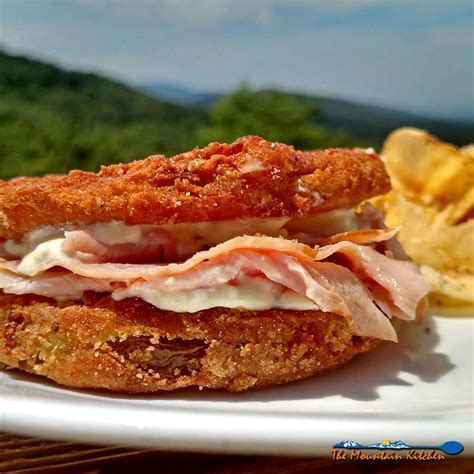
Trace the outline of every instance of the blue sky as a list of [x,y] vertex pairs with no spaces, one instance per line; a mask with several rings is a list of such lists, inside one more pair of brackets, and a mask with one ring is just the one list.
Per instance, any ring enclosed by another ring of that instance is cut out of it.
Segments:
[[287,89],[358,100],[445,118],[474,118],[474,72],[473,17],[474,1],[468,0],[175,0],[0,0],[0,43],[10,51],[27,53],[73,68],[97,71],[132,83],[165,82],[185,86],[195,90],[228,91],[244,80],[257,87],[278,86]]

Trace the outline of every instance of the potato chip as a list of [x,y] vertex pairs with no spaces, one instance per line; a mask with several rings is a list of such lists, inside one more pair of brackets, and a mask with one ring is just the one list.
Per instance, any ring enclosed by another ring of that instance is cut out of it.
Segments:
[[460,148],[459,151],[463,154],[471,157],[474,158],[474,144],[470,144]]
[[438,271],[429,266],[421,265],[420,269],[423,275],[430,283],[432,287],[432,293],[443,295],[453,300],[460,301],[474,305],[474,275],[467,273],[457,273],[453,271]]
[[461,300],[448,297],[442,294],[431,292],[429,295],[429,311],[431,314],[448,316],[472,316],[474,312],[474,304]]
[[395,189],[399,189],[410,198],[423,204],[433,206],[439,209],[462,198],[473,185],[474,181],[474,161],[468,153],[461,153],[453,146],[439,141],[425,132],[412,128],[402,128],[391,133],[385,141],[382,152],[383,158]]
[[471,187],[458,201],[449,204],[437,215],[437,220],[452,225],[463,223],[474,217],[473,210],[474,212],[474,187]]
[[384,144],[382,156],[392,181],[393,189],[390,193],[372,200],[373,204],[380,208],[385,215],[386,224],[391,227],[402,224],[398,237],[409,257],[419,265],[424,276],[431,283],[430,307],[439,313],[448,314],[473,314],[474,307],[474,144],[459,149],[439,141],[425,132],[411,128],[402,128],[391,133]]
[[386,213],[386,224],[391,227],[401,224],[402,226],[398,234],[400,240],[406,252],[416,263],[427,265],[440,270],[455,270],[461,272],[469,272],[474,273],[474,253],[473,249],[474,241],[474,220],[470,220],[464,223],[453,226],[440,221],[436,212],[431,209],[409,201],[400,194]]

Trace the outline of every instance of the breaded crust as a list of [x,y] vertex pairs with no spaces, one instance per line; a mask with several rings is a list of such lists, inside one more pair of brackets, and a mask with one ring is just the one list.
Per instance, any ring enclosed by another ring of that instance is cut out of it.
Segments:
[[302,215],[358,205],[362,200],[388,191],[390,187],[389,179],[382,163],[376,155],[361,149],[332,149],[310,152],[300,152],[287,145],[268,142],[256,136],[246,136],[229,145],[216,143],[170,158],[158,155],[130,163],[103,167],[99,173],[73,171],[64,176],[49,176],[41,178],[17,178],[10,181],[0,181],[0,238],[18,239],[32,229],[49,225],[92,223],[118,220],[130,224],[156,224]]
[[339,366],[358,354],[373,348],[381,342],[377,339],[354,336],[343,319],[337,315],[315,311],[291,311],[285,310],[251,311],[216,308],[192,314],[161,311],[137,298],[115,302],[108,296],[89,294],[83,303],[72,303],[59,304],[43,297],[0,295],[0,361],[10,366],[47,377],[63,385],[87,388],[101,388],[124,392],[140,393],[175,389],[193,385],[237,391],[287,382],[310,376]]

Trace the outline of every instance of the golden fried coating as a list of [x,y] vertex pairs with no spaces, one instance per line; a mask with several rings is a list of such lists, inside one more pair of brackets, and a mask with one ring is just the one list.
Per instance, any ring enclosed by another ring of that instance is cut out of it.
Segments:
[[86,296],[82,304],[75,302],[59,304],[43,297],[0,295],[0,361],[12,367],[48,377],[63,385],[88,388],[103,388],[117,391],[138,393],[174,389],[193,385],[237,391],[287,382],[310,376],[339,366],[358,354],[373,348],[381,342],[377,339],[354,336],[343,319],[337,315],[315,311],[291,311],[285,310],[251,311],[217,308],[195,313],[177,313],[159,310],[139,299],[130,299],[115,303],[111,298],[92,293]]
[[159,155],[128,164],[103,167],[99,173],[73,171],[64,176],[49,176],[41,178],[17,178],[10,181],[0,181],[0,238],[18,239],[32,229],[49,225],[92,223],[118,220],[130,224],[161,224],[280,216],[287,215],[295,216],[355,206],[365,199],[388,191],[390,187],[389,179],[382,163],[375,154],[359,149],[332,149],[310,152],[295,151],[293,147],[278,143],[270,143],[256,136],[246,136],[229,145],[216,143],[170,158]]

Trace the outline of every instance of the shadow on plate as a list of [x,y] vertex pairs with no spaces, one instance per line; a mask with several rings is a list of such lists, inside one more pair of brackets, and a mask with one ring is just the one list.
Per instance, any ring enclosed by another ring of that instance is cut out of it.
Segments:
[[403,377],[409,374],[426,383],[434,383],[455,367],[446,354],[434,352],[440,340],[435,319],[428,317],[423,324],[401,323],[398,328],[399,344],[387,342],[382,344],[372,352],[357,356],[348,363],[334,371],[311,378],[274,387],[254,390],[230,395],[227,391],[191,388],[145,395],[124,395],[103,391],[74,390],[61,387],[43,378],[26,374],[16,370],[8,371],[10,380],[40,383],[45,388],[66,391],[80,395],[89,395],[111,399],[140,401],[156,399],[178,401],[250,402],[263,402],[305,399],[320,399],[333,396],[362,401],[371,401],[380,398],[379,389],[384,386],[408,386],[412,384]]

